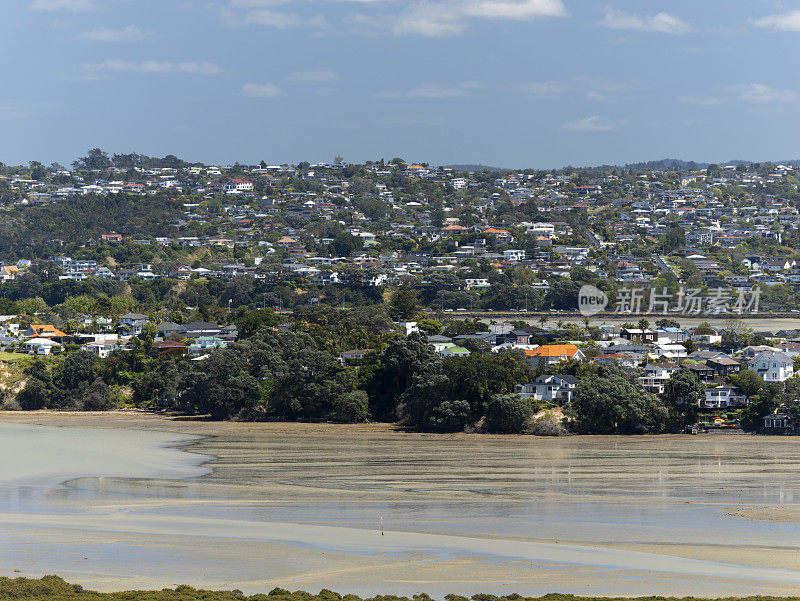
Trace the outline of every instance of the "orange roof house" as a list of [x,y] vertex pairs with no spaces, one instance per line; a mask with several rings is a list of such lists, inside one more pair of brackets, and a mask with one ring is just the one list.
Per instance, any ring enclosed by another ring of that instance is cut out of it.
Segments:
[[32,324],[25,333],[25,337],[34,338],[45,338],[49,339],[60,338],[65,338],[69,336],[52,325],[38,324]]
[[551,345],[544,345],[532,350],[525,350],[525,354],[533,358],[536,362],[543,361],[547,364],[553,364],[561,361],[576,360],[581,360],[586,357],[575,344],[553,344]]

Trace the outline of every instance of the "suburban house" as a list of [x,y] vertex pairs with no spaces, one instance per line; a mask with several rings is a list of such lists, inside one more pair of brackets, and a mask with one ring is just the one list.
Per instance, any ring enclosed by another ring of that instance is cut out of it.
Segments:
[[374,352],[374,349],[355,349],[340,353],[339,357],[339,361],[343,364],[349,361],[361,360],[369,354],[369,353]]
[[739,373],[741,369],[741,364],[734,360],[725,356],[720,357],[711,358],[706,361],[706,365],[714,369],[717,375],[723,378],[733,374]]
[[228,343],[215,336],[201,336],[196,338],[192,344],[188,348],[190,355],[200,355],[213,350],[226,348]]
[[712,382],[717,374],[714,368],[701,364],[684,364],[683,367],[691,371],[696,376],[698,381],[702,384]]
[[138,335],[142,333],[144,326],[150,321],[146,315],[135,313],[129,313],[119,317],[119,327],[133,335]]
[[59,349],[62,345],[56,341],[46,338],[32,338],[24,342],[24,348],[27,353],[39,355],[49,355],[55,349]]
[[765,416],[763,420],[763,429],[765,433],[782,434],[791,432],[795,427],[793,418],[789,415],[778,413],[774,413]]
[[764,381],[771,382],[777,381],[782,382],[792,377],[793,373],[793,361],[789,356],[782,352],[773,350],[767,350],[758,354],[748,361],[748,368],[758,373]]
[[591,362],[594,363],[609,365],[615,365],[621,367],[634,368],[638,367],[640,362],[637,357],[620,353],[610,353],[601,355],[591,358]]
[[764,351],[775,351],[780,350],[774,347],[763,345],[757,345],[755,346],[748,346],[742,349],[742,354],[744,358],[748,361]]
[[680,369],[680,366],[672,363],[648,363],[645,367],[645,375],[640,380],[644,388],[649,392],[659,394],[663,394],[666,383],[674,373]]
[[657,332],[649,330],[623,328],[620,333],[620,337],[630,342],[643,344],[654,343],[658,340],[659,335]]
[[700,400],[700,407],[705,408],[743,407],[749,403],[749,399],[740,389],[730,386],[719,386],[712,388],[705,389],[705,398]]
[[555,375],[541,375],[532,383],[519,384],[515,385],[515,393],[525,398],[532,398],[543,401],[563,403],[568,403],[572,400],[578,381],[576,377],[567,375],[563,376]]
[[100,341],[89,342],[81,346],[81,350],[93,353],[97,355],[101,358],[107,358],[112,352],[121,348],[118,340],[104,340]]
[[543,345],[536,349],[524,351],[526,355],[532,357],[534,363],[538,363],[543,362],[548,365],[556,364],[562,361],[577,360],[583,360],[586,356],[573,344],[555,344],[551,345]]
[[243,179],[230,179],[223,187],[224,191],[229,192],[241,192],[250,191],[254,190],[254,185],[251,181]]
[[150,355],[157,356],[178,354],[183,354],[187,352],[187,347],[177,341],[165,340],[166,341],[155,342],[151,347]]
[[38,324],[33,324],[24,332],[23,337],[28,338],[42,338],[54,340],[62,340],[68,338],[68,335],[52,325]]

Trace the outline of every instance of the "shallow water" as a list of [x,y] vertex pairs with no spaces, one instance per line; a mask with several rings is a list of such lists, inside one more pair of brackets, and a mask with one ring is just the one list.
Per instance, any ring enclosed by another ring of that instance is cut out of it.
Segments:
[[[755,593],[789,594],[800,586],[800,471],[800,439],[738,436],[538,438],[410,435],[372,429],[230,424],[204,425],[148,420],[113,427],[73,427],[0,425],[0,572],[57,573],[86,585],[106,589],[189,584],[264,592],[274,586],[317,590],[323,587],[364,594],[428,592],[440,597],[446,592],[636,594],[741,595]],[[780,508],[778,521],[755,521],[733,512]],[[193,434],[212,435],[186,447]]]

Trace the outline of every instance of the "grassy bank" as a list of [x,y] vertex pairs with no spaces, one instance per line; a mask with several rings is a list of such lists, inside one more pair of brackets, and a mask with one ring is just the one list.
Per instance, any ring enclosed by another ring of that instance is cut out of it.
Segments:
[[[174,589],[164,589],[156,591],[132,591],[101,593],[86,590],[78,585],[73,585],[56,576],[45,576],[40,579],[18,578],[0,578],[0,600],[23,599],[30,601],[191,601],[195,600],[212,601],[430,601],[430,597],[422,592],[412,598],[390,595],[382,595],[366,599],[350,594],[344,595],[325,589],[316,594],[300,591],[291,592],[277,587],[268,593],[246,596],[240,591],[210,591],[182,585]],[[477,594],[469,598],[457,595],[448,595],[444,598],[448,601],[575,601],[628,601],[691,600],[695,597],[662,597],[658,596],[631,598],[625,597],[589,597],[553,593],[538,597],[525,597],[518,595],[497,596],[489,594]],[[739,598],[727,597],[717,600],[763,601],[800,600],[800,597],[749,596]]]

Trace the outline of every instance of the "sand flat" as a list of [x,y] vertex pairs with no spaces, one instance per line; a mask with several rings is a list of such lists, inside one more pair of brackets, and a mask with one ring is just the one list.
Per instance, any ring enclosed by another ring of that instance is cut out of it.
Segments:
[[[800,526],[790,519],[796,499],[800,504],[800,440],[781,437],[573,437],[558,439],[506,436],[408,434],[385,425],[255,424],[178,420],[134,412],[58,414],[39,412],[0,414],[0,437],[3,425],[42,426],[36,436],[56,430],[112,437],[122,458],[143,441],[131,431],[163,436],[145,443],[160,452],[194,455],[194,473],[149,473],[69,472],[69,484],[36,494],[0,484],[0,565],[32,575],[55,572],[102,590],[187,583],[257,592],[276,586],[313,589],[325,587],[364,594],[428,592],[432,594],[488,592],[537,594],[554,591],[594,594],[690,594],[701,595],[788,594],[800,585]],[[779,521],[753,520],[755,510],[788,517]],[[188,447],[170,448],[166,441],[195,437]],[[57,464],[45,466],[50,476],[60,471]],[[82,451],[91,457],[92,441]],[[133,456],[150,456],[140,448]]]

